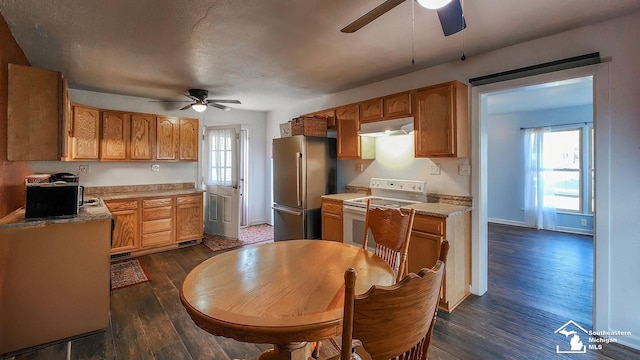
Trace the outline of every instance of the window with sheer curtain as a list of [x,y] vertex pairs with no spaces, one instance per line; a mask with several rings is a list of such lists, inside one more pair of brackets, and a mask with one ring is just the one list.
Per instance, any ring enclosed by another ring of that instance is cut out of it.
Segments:
[[555,127],[526,129],[525,134],[525,222],[540,229],[555,230],[556,222],[556,211],[572,213],[591,213],[593,208],[593,173],[592,148],[593,130],[590,123],[579,127],[571,127],[561,126]]
[[232,186],[232,140],[235,135],[234,128],[217,128],[215,129],[207,129],[205,133],[209,146],[207,173],[205,179],[207,185],[211,185]]

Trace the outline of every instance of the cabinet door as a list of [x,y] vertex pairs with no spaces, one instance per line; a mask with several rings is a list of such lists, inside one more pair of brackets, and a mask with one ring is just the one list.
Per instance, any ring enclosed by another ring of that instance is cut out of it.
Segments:
[[179,134],[180,134],[178,118],[172,117],[158,116],[156,124],[156,159],[161,160],[177,160],[179,147]]
[[153,160],[153,149],[155,142],[155,130],[156,126],[155,121],[155,116],[150,114],[135,113],[131,115],[131,126],[130,149],[130,160]]
[[176,222],[177,242],[185,241],[189,240],[202,239],[203,235],[203,198],[201,194],[194,196],[178,196],[177,201]]
[[414,112],[415,118],[415,157],[468,157],[468,123],[467,94],[465,85],[457,82],[453,82],[424,89],[416,91]]
[[322,239],[332,241],[343,242],[343,219],[342,215],[335,214],[326,212],[322,212]]
[[137,200],[127,200],[123,201],[104,201],[113,216],[114,220],[114,228],[112,232],[112,239],[111,254],[133,251],[137,250],[139,246],[139,213]]
[[434,266],[440,255],[440,247],[443,240],[442,236],[427,233],[419,231],[412,231],[409,247],[407,263],[409,272],[418,273],[423,268],[431,268]]
[[411,92],[407,91],[402,93],[386,96],[383,99],[383,114],[384,118],[395,118],[411,116]]
[[360,137],[356,134],[359,130],[359,109],[357,104],[354,104],[336,109],[337,137],[337,157],[340,159],[359,159],[361,154],[360,141]]
[[199,124],[198,119],[188,118],[180,118],[179,122],[180,132],[179,139],[180,144],[179,151],[179,160],[184,161],[198,161],[199,135]]
[[72,139],[72,150],[71,159],[86,159],[97,160],[99,157],[99,145],[100,113],[98,109],[79,105],[73,105],[73,112]]
[[18,160],[27,160],[60,161],[60,150],[59,141],[61,133],[61,116],[63,112],[63,106],[62,101],[64,93],[61,73],[22,65],[8,64],[7,105],[7,159],[11,161]]
[[360,121],[363,123],[367,122],[378,121],[383,118],[383,113],[382,98],[377,98],[379,99],[375,99],[364,101],[359,104],[360,117]]
[[100,158],[107,160],[127,160],[127,150],[129,142],[130,122],[130,114],[122,112],[112,111],[102,111],[102,133],[100,145]]

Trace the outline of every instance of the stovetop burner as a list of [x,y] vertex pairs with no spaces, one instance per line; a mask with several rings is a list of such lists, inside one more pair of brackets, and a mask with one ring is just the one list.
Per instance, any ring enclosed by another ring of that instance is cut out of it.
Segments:
[[421,202],[426,202],[426,181],[403,180],[392,179],[371,178],[370,183],[371,195],[344,201],[345,205],[365,208],[367,199],[371,199],[371,206],[376,207],[397,208]]

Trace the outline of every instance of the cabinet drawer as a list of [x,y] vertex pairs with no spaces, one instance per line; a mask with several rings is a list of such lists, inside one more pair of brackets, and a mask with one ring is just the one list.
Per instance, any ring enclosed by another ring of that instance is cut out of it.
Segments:
[[165,231],[163,232],[159,232],[151,234],[146,234],[142,236],[142,247],[145,248],[156,246],[165,245],[173,243],[173,231]]
[[142,219],[144,221],[162,219],[172,219],[172,209],[171,205],[166,207],[148,208],[143,209]]
[[323,201],[322,204],[322,211],[339,215],[342,214],[342,205],[338,203]]
[[129,210],[133,209],[137,209],[138,205],[138,201],[136,200],[133,200],[129,201],[105,201],[105,204],[110,211]]
[[416,230],[421,231],[432,234],[439,235],[444,235],[444,219],[439,218],[435,217],[420,215],[416,215],[414,219],[413,229]]
[[161,207],[164,206],[172,206],[173,203],[172,198],[158,198],[156,199],[147,199],[143,200],[143,208]]
[[202,203],[202,195],[194,195],[192,196],[181,196],[177,197],[177,204],[198,204]]
[[167,219],[161,219],[157,220],[143,221],[142,226],[142,230],[143,234],[147,234],[156,232],[172,230],[173,222],[171,218]]

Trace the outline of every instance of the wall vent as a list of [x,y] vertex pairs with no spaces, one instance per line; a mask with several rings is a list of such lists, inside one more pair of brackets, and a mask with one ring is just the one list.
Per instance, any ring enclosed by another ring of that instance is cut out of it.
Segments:
[[187,241],[179,243],[179,248],[181,248],[194,245],[197,244],[197,240],[190,240],[192,241]]
[[127,252],[123,253],[111,255],[111,260],[112,262],[123,259],[129,258],[131,257],[131,253],[130,252]]

